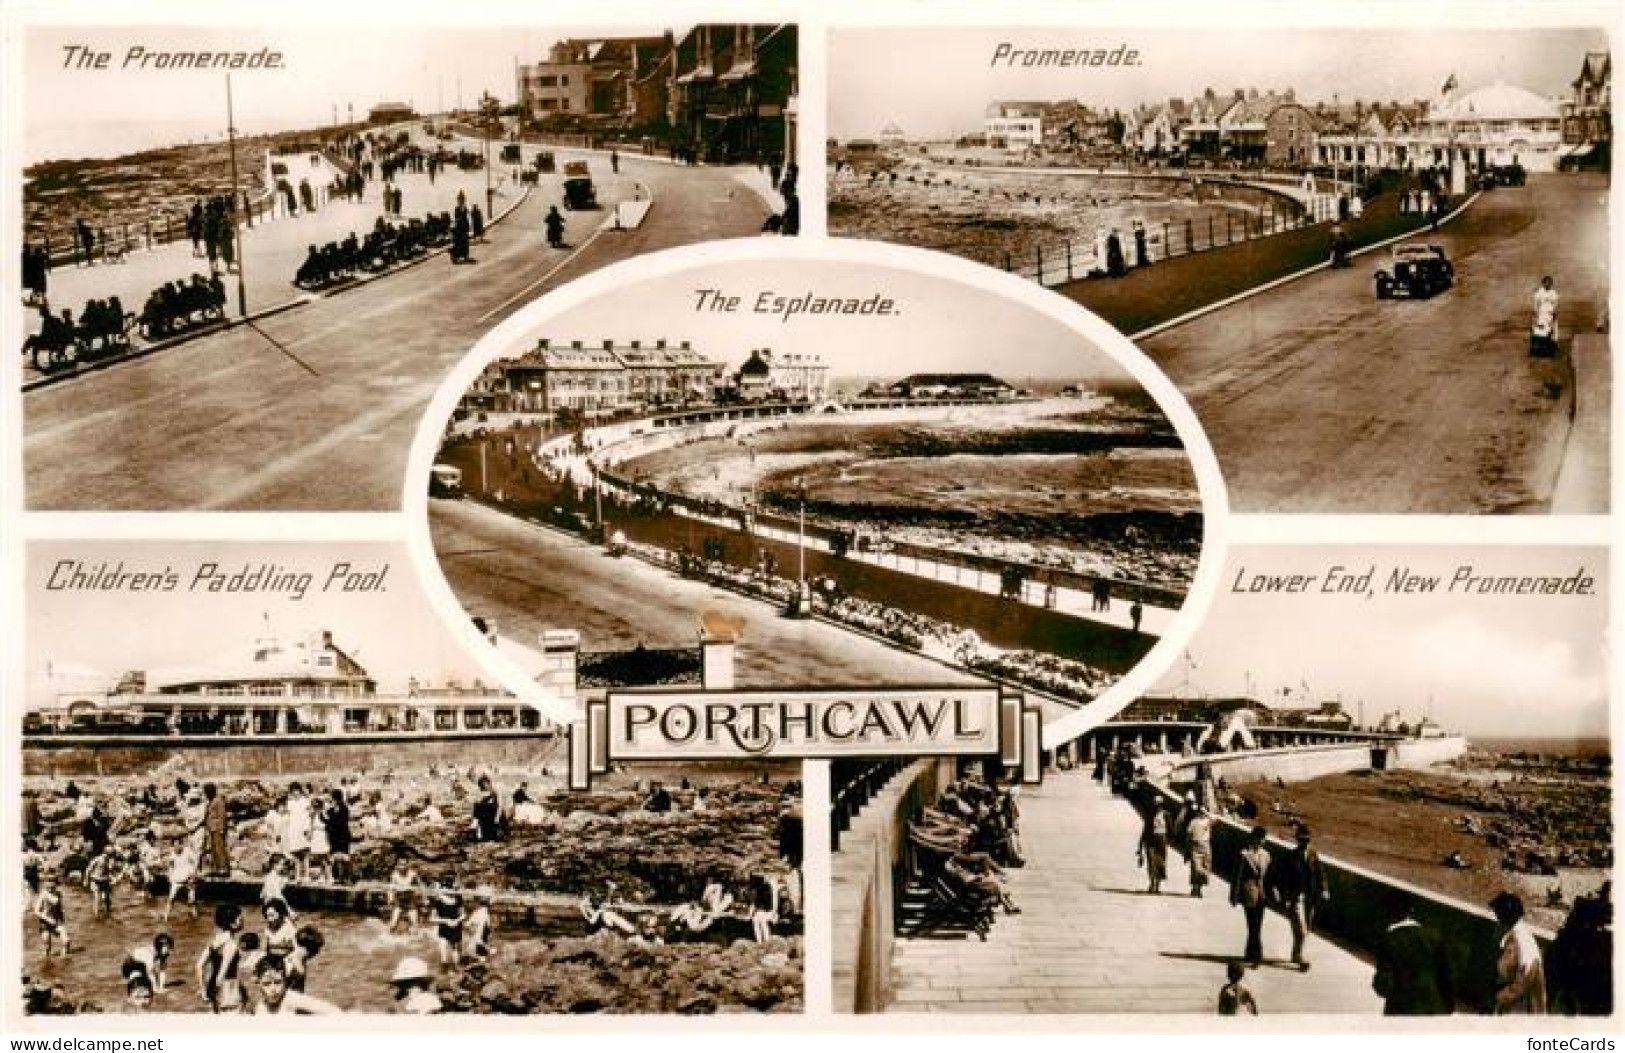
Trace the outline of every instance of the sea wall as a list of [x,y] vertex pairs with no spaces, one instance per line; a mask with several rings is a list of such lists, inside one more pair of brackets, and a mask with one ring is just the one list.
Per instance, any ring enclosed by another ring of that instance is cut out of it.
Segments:
[[832,857],[832,909],[834,1010],[838,1013],[865,1013],[881,1011],[891,1000],[896,903],[908,874],[907,821],[922,808],[936,799],[955,777],[952,761],[934,759],[915,762],[894,777],[853,821],[841,838],[841,849]]
[[538,766],[549,763],[561,768],[566,763],[551,736],[530,733],[508,737],[416,737],[409,740],[361,739],[357,741],[226,743],[217,738],[180,739],[173,742],[128,743],[113,739],[79,742],[24,743],[23,768],[24,778],[53,778],[132,777],[154,780],[165,772],[197,778],[235,779],[378,772],[387,769],[479,765],[509,767]]
[[1301,746],[1252,750],[1179,759],[1168,768],[1170,782],[1194,781],[1197,764],[1209,764],[1215,777],[1234,783],[1264,779],[1290,782],[1305,781],[1327,775],[1372,770],[1387,770],[1424,768],[1465,754],[1466,741],[1456,735],[1433,739],[1408,739],[1395,742]]

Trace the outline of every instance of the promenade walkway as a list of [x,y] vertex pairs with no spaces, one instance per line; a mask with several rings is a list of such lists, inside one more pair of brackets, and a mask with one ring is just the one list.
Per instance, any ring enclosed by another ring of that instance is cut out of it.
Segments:
[[[1050,773],[1042,786],[1023,789],[1021,835],[1028,866],[1007,872],[1008,889],[1022,914],[998,918],[985,944],[974,937],[897,939],[894,964],[897,997],[890,1012],[1213,1014],[1227,963],[1242,950],[1245,932],[1241,910],[1228,905],[1228,885],[1215,881],[1202,899],[1188,897],[1182,859],[1171,852],[1168,892],[1157,898],[1144,893],[1145,876],[1134,860],[1141,825],[1132,807],[1092,780],[1087,769]],[[1371,966],[1324,940],[1312,936],[1305,951],[1313,969],[1305,974],[1286,964],[1291,939],[1284,918],[1272,913],[1265,919],[1265,966],[1248,972],[1246,981],[1264,1015],[1316,1012],[1380,1014],[1382,1004],[1371,988]]]

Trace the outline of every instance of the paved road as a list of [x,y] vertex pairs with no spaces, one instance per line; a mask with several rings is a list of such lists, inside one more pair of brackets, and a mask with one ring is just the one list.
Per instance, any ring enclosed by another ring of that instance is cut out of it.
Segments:
[[[1022,791],[1022,841],[1027,867],[1008,871],[1007,888],[1022,914],[997,918],[988,940],[936,938],[898,939],[893,963],[898,995],[891,1012],[1214,1014],[1227,963],[1243,949],[1246,930],[1240,909],[1227,905],[1228,886],[1215,881],[1202,899],[1188,897],[1182,858],[1171,852],[1168,892],[1155,898],[1145,893],[1145,876],[1134,860],[1141,825],[1132,807],[1092,781],[1086,768],[1047,774],[1044,785]],[[1381,1013],[1381,1002],[1371,990],[1371,967],[1325,940],[1311,936],[1305,951],[1313,969],[1304,974],[1282,963],[1291,949],[1285,918],[1271,913],[1264,923],[1265,966],[1248,972],[1246,982],[1265,1017],[1294,1013]]]
[[601,548],[470,502],[435,501],[429,513],[435,546],[447,579],[469,613],[496,619],[499,634],[533,646],[542,629],[571,627],[581,633],[583,650],[695,646],[701,612],[716,611],[743,617],[745,626],[736,658],[736,678],[740,687],[803,686],[816,683],[945,684],[977,682],[963,673],[820,622],[782,618],[766,604],[659,570],[634,559],[608,557]]
[[1458,287],[1429,301],[1375,301],[1370,278],[1383,253],[1359,256],[1351,270],[1320,272],[1141,342],[1191,401],[1219,457],[1234,510],[1244,512],[1539,512],[1549,508],[1565,443],[1570,399],[1564,366],[1526,355],[1532,293],[1543,274],[1553,274],[1563,298],[1559,321],[1568,335],[1593,328],[1607,308],[1607,186],[1599,177],[1533,176],[1528,187],[1493,190],[1434,238],[1445,246],[1456,266]]
[[582,251],[575,259],[546,247],[541,222],[548,195],[534,195],[475,249],[476,263],[453,267],[443,255],[377,282],[267,319],[26,395],[24,451],[28,507],[38,510],[81,509],[177,510],[202,509],[391,510],[399,507],[407,450],[424,408],[442,377],[487,329],[570,276],[640,253],[715,238],[756,234],[768,210],[731,169],[681,167],[628,159],[617,176],[595,175],[604,203],[651,191],[657,204],[638,231],[588,237],[604,212],[573,214],[567,240]]

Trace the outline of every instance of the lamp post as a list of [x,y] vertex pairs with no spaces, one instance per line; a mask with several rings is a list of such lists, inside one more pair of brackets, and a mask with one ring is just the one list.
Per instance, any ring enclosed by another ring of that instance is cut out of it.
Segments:
[[246,248],[239,235],[237,208],[239,186],[235,140],[233,102],[230,73],[226,74],[227,129],[232,189],[231,206],[229,211],[233,240],[236,245],[238,310],[241,317],[247,318],[245,279],[245,266]]

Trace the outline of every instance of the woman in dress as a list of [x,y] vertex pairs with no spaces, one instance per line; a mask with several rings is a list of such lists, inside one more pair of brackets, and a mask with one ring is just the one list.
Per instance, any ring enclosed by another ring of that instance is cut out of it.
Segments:
[[1498,955],[1496,965],[1497,984],[1494,1003],[1496,1015],[1543,1014],[1547,1013],[1547,996],[1542,957],[1540,948],[1524,917],[1525,909],[1521,899],[1514,893],[1502,892],[1492,899],[1489,905],[1499,924]]

